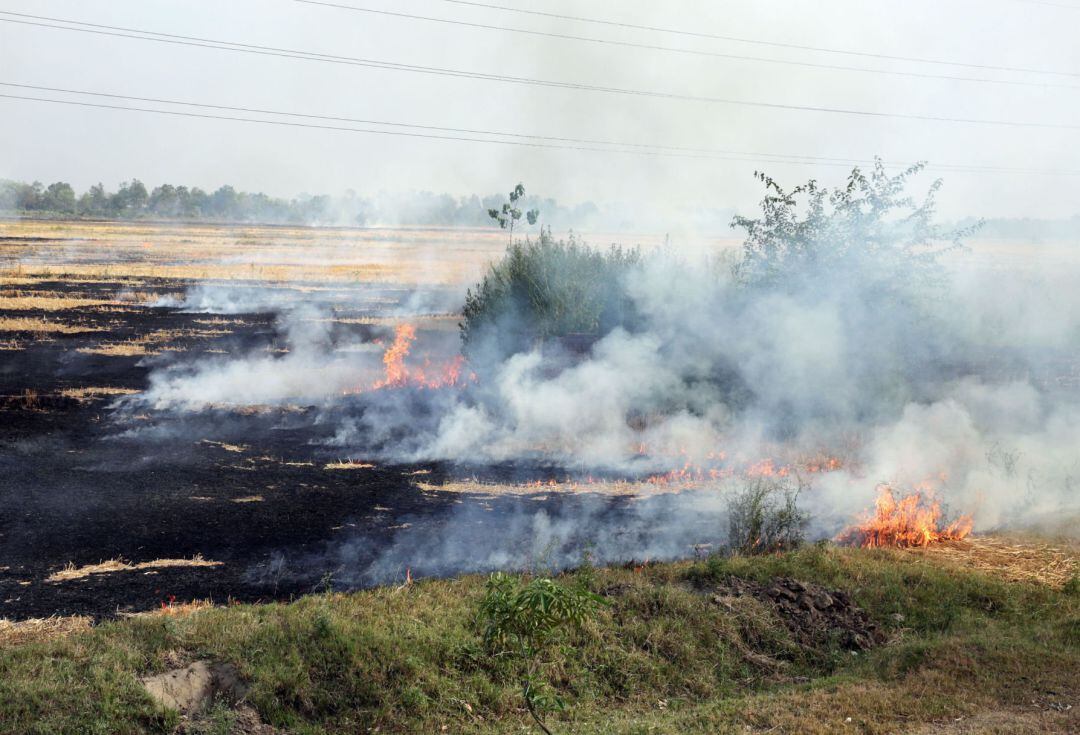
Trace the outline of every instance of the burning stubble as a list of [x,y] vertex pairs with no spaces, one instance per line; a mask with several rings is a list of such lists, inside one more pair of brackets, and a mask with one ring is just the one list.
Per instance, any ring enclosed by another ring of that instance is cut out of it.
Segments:
[[[279,312],[284,350],[172,365],[152,374],[150,388],[130,404],[163,412],[197,412],[210,405],[315,405],[314,422],[332,431],[309,448],[330,468],[341,455],[356,458],[347,464],[443,461],[464,481],[472,468],[517,466],[505,480],[522,485],[557,482],[570,497],[551,507],[525,501],[488,508],[471,501],[437,520],[405,518],[389,549],[373,547],[361,536],[330,541],[322,552],[288,557],[253,575],[311,576],[331,570],[343,585],[391,580],[405,568],[431,573],[578,562],[586,550],[599,560],[680,558],[725,544],[726,503],[748,478],[771,475],[804,486],[798,501],[812,516],[811,535],[827,539],[866,520],[862,514],[881,500],[878,487],[921,488],[922,496],[894,496],[893,512],[903,521],[888,543],[917,543],[918,533],[960,537],[954,516],[978,530],[1035,524],[1077,508],[1080,422],[1076,378],[1080,311],[1073,292],[1053,285],[1077,276],[1077,266],[1041,273],[1037,264],[1017,277],[960,260],[939,300],[901,305],[831,282],[808,282],[795,292],[732,297],[734,284],[707,262],[696,267],[656,255],[629,276],[628,290],[643,321],[636,331],[614,330],[580,355],[546,345],[479,367],[464,363],[451,340],[426,345],[422,318],[357,340],[332,333],[327,313],[298,302]],[[667,491],[668,500],[617,501],[593,485],[612,481]],[[1004,284],[1020,306],[1013,310],[987,295]],[[529,467],[560,479],[536,480]],[[193,300],[215,312],[197,289]],[[914,515],[916,531],[903,526]]]

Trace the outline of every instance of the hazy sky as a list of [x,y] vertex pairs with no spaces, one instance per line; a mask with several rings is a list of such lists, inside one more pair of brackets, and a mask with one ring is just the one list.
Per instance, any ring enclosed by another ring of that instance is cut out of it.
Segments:
[[[974,82],[796,66],[543,37],[343,10],[284,0],[3,0],[0,10],[349,57],[684,95],[897,114],[1039,123],[1060,127],[1020,127],[838,114],[533,86],[265,56],[0,23],[0,82],[413,124],[747,152],[862,159],[878,154],[889,160],[1080,171],[1080,44],[1080,0],[1060,0],[1076,9],[1033,0],[824,0],[813,2],[591,0],[490,0],[492,4],[797,45],[1059,72],[1042,74],[871,58],[630,29],[474,7],[445,0],[340,0],[344,4],[441,18],[716,53],[896,71],[1031,83],[1036,86]],[[0,98],[0,177],[69,181],[80,189],[101,179],[110,187],[127,178],[215,187],[221,183],[278,195],[424,189],[460,193],[499,191],[522,179],[532,191],[564,201],[619,201],[661,212],[683,205],[749,208],[761,195],[751,175],[757,166],[790,183],[812,176],[835,182],[844,168],[544,149],[283,127],[66,106]],[[945,172],[944,215],[1067,217],[1080,212],[1080,176]],[[88,98],[0,87],[0,93],[75,99]],[[162,106],[114,100],[118,105]]]

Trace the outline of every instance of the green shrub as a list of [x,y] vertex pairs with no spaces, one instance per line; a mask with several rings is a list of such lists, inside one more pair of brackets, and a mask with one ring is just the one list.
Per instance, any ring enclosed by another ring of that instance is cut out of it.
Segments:
[[513,243],[499,263],[493,264],[483,280],[467,293],[460,326],[464,353],[472,358],[478,355],[498,359],[530,349],[538,342],[575,333],[600,336],[619,326],[630,326],[633,322],[633,310],[625,291],[624,276],[641,261],[640,251],[613,246],[606,252],[587,247],[571,235],[567,241],[555,241],[548,230],[542,232],[539,240]]
[[796,507],[800,487],[789,482],[765,477],[754,478],[745,489],[733,497],[729,504],[729,548],[733,551],[746,555],[770,553],[795,549],[802,545],[804,532],[809,520],[809,516]]

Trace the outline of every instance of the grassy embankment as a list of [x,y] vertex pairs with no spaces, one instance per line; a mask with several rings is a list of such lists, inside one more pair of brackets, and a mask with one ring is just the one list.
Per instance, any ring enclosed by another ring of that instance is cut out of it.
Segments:
[[[970,569],[928,554],[814,547],[786,555],[581,571],[568,575],[611,601],[582,632],[569,632],[545,653],[545,674],[567,701],[567,710],[549,714],[549,724],[556,733],[796,732],[800,733],[977,732],[1077,732],[1080,724],[1080,584],[1075,576],[1063,585],[1006,580],[1006,575]],[[0,733],[111,733],[170,732],[178,715],[155,708],[136,679],[195,659],[232,663],[250,686],[246,699],[266,723],[297,733],[414,732],[523,732],[533,728],[521,704],[514,663],[491,659],[480,642],[475,615],[485,579],[468,577],[346,594],[318,594],[290,604],[202,609],[188,615],[143,615],[58,638],[12,644],[0,651]],[[857,656],[826,639],[810,645],[793,637],[770,606],[751,596],[718,598],[714,591],[732,576],[764,581],[779,574],[848,591],[888,633],[888,643]],[[200,732],[229,732],[230,710],[221,706],[200,725]]]

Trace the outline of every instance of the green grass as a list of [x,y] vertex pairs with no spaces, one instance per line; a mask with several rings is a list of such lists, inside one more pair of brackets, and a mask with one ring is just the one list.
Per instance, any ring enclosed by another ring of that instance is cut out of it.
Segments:
[[[976,717],[982,712],[1026,712],[1033,700],[1070,702],[1080,688],[1080,593],[1007,582],[934,564],[904,553],[816,547],[782,555],[648,566],[639,573],[625,569],[587,569],[575,574],[610,601],[581,632],[569,630],[545,651],[544,675],[567,701],[567,709],[547,716],[556,733],[654,733],[775,731],[808,733],[917,731],[916,724]],[[295,733],[413,732],[527,732],[532,727],[522,707],[514,665],[490,658],[480,639],[476,615],[485,579],[471,577],[354,593],[313,596],[288,605],[238,606],[201,611],[186,617],[149,616],[107,624],[68,638],[0,650],[0,734],[171,732],[176,714],[157,711],[138,685],[136,677],[168,670],[167,660],[205,658],[234,664],[251,687],[247,700],[266,722]],[[715,604],[705,590],[729,575],[764,580],[777,574],[847,590],[892,635],[887,646],[857,656],[826,646],[808,649],[797,644],[766,605],[741,597],[730,611]],[[1067,711],[1025,729],[1021,720],[1011,732],[1065,732],[1080,721]]]

